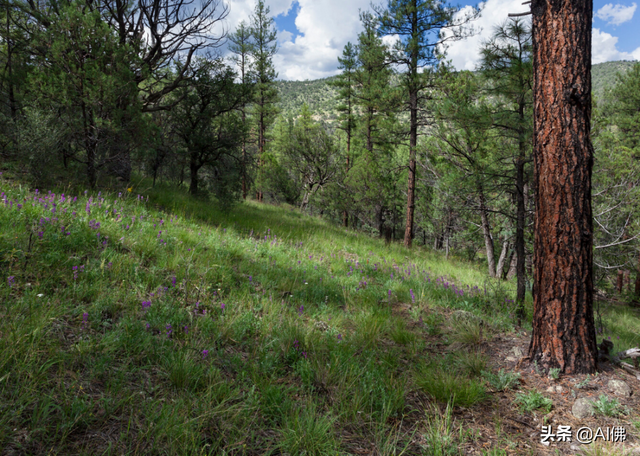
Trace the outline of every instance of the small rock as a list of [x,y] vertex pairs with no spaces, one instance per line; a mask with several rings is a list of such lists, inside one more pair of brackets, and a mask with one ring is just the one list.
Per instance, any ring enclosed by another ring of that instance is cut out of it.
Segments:
[[593,413],[591,402],[586,398],[578,398],[574,403],[572,409],[572,413],[576,418],[581,419],[591,416]]
[[631,396],[632,392],[628,384],[623,381],[615,379],[613,379],[608,382],[608,387],[610,391],[617,395],[626,397]]
[[543,441],[545,442],[541,442],[541,444],[548,447],[549,445],[550,447],[550,442],[548,441]]
[[506,357],[506,361],[511,362],[516,362],[517,360],[516,358],[509,356],[510,357]]
[[321,331],[325,331],[329,329],[329,328],[328,324],[323,321],[316,321],[314,325],[315,329],[317,329]]
[[523,352],[521,348],[516,346],[517,347],[513,347],[512,351],[513,355],[517,358],[522,358],[523,356]]
[[547,394],[548,393],[555,393],[555,387],[551,386],[546,389]]
[[564,390],[564,388],[562,386],[558,385],[555,388],[555,392],[559,394],[563,392]]

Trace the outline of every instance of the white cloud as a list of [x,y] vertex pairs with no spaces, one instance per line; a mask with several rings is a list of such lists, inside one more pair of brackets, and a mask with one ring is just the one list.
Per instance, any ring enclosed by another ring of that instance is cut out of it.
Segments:
[[[274,63],[279,79],[298,80],[324,78],[338,73],[337,60],[347,42],[356,43],[358,34],[362,29],[359,17],[359,10],[369,10],[370,0],[298,0],[298,8],[293,8],[295,0],[265,0],[273,15],[298,13],[295,22],[298,33],[295,37],[292,31],[278,30],[279,51],[274,57]],[[518,13],[526,11],[527,5],[522,5],[523,0],[486,0],[483,5],[482,16],[472,23],[477,32],[474,36],[458,41],[448,42],[447,57],[457,69],[475,70],[480,62],[480,46],[491,37],[495,27],[507,21],[509,13]],[[636,59],[640,60],[640,47],[631,53],[617,50],[618,38],[594,28],[593,33],[593,63],[624,59],[629,60]],[[228,30],[232,32],[241,20],[248,20],[254,9],[255,0],[224,0],[230,7],[230,14],[226,21]],[[607,14],[606,18],[622,23],[632,17],[636,8],[635,3],[629,7],[607,5],[598,11],[598,16]],[[394,37],[385,37],[384,42],[390,44],[394,41]],[[465,7],[457,14],[465,14],[470,7]],[[384,0],[375,0],[374,3],[380,3]]]
[[[359,9],[368,10],[371,0],[298,0],[297,16],[294,22],[299,33],[296,37],[291,31],[278,30],[278,39],[279,49],[273,60],[279,79],[294,80],[316,79],[331,76],[337,73],[338,58],[347,42],[356,42],[360,30]],[[230,13],[226,21],[228,30],[232,32],[242,19],[248,22],[254,8],[255,0],[225,0],[230,7]],[[272,16],[294,13],[294,0],[265,0]]]
[[[483,42],[488,40],[493,34],[495,27],[505,22],[508,18],[508,13],[517,13],[526,12],[527,6],[522,5],[522,0],[488,0],[480,4],[482,8],[481,16],[471,24],[477,32],[473,36],[459,41],[451,41],[447,42],[447,48],[446,59],[451,61],[455,68],[461,70],[475,70],[480,62],[480,49]],[[465,7],[457,13],[458,17],[469,13],[470,7]]]
[[595,27],[592,32],[592,63],[596,64],[608,61],[623,60],[640,60],[640,47],[631,52],[627,52],[619,51],[616,46],[618,41],[618,37],[615,37],[608,33],[601,31]]
[[299,9],[295,22],[296,27],[300,33],[293,41],[281,42],[279,52],[274,57],[274,63],[280,79],[295,80],[314,79],[327,77],[337,73],[337,60],[348,41],[356,42],[358,33],[361,28],[358,13],[359,9],[367,10],[370,0],[298,0]]
[[631,20],[637,7],[636,3],[634,3],[629,7],[619,4],[614,5],[612,4],[606,4],[596,12],[595,16],[607,22],[608,25],[619,25]]

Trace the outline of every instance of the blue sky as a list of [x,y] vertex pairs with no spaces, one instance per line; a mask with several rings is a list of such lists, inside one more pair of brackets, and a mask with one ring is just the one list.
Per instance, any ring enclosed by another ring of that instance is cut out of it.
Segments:
[[[317,79],[337,74],[337,58],[348,41],[355,42],[360,31],[359,10],[368,10],[372,0],[266,0],[278,30],[279,51],[274,58],[274,63],[280,79],[293,80]],[[640,0],[626,0],[612,1],[594,0],[593,43],[593,63],[615,60],[640,60],[640,11],[637,4]],[[451,43],[446,56],[459,69],[474,69],[478,62],[478,51],[482,41],[489,37],[494,26],[506,20],[508,13],[523,12],[528,7],[522,5],[523,0],[485,0],[483,14],[474,24],[478,34],[463,41]],[[256,0],[226,0],[231,10],[227,23],[232,30],[243,19],[248,20]],[[458,3],[463,9],[475,3],[466,0]],[[375,0],[380,3],[387,0]]]

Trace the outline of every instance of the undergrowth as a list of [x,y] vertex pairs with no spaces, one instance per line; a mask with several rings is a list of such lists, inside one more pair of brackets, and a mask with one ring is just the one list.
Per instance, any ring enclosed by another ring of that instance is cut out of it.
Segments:
[[[284,208],[245,202],[227,213],[172,187],[147,188],[145,180],[129,191],[77,192],[28,188],[0,175],[0,439],[0,447],[23,454],[302,454],[340,454],[356,445],[390,455],[431,450],[431,454],[455,454],[462,437],[452,416],[452,407],[472,407],[488,400],[483,378],[487,360],[480,352],[442,358],[428,350],[428,337],[467,348],[483,343],[496,331],[509,331],[514,323],[510,284],[486,286],[484,273],[459,260],[444,261],[439,254],[417,247],[410,251]],[[447,409],[418,417],[408,399],[411,393],[420,394]],[[451,324],[447,316],[452,311],[464,316]],[[410,317],[399,312],[409,307]]]

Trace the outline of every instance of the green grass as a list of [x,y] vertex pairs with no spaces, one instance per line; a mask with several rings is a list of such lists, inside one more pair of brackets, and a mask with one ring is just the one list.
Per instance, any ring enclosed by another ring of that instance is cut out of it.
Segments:
[[543,396],[540,392],[536,391],[531,391],[527,393],[517,393],[516,396],[515,402],[518,406],[522,412],[531,412],[538,409],[542,409],[543,411],[547,412],[551,411],[553,404],[552,400]]
[[499,369],[496,373],[488,371],[483,371],[482,374],[483,377],[495,391],[502,391],[514,388],[519,384],[520,373],[509,372],[503,369]]
[[469,407],[479,403],[487,399],[486,392],[482,382],[467,376],[465,371],[456,370],[454,364],[450,359],[441,364],[437,363],[422,364],[416,370],[414,381],[418,388],[431,396],[439,402],[445,404],[449,403],[455,406]]
[[591,402],[594,414],[599,415],[611,417],[616,417],[628,414],[628,411],[622,406],[618,400],[614,398],[610,399],[605,394],[601,394],[597,400]]
[[[425,428],[404,426],[415,405],[407,399],[420,390],[449,407],[472,407],[488,399],[480,376],[488,361],[481,353],[450,355],[436,362],[427,345],[434,341],[470,346],[488,340],[492,331],[507,330],[514,320],[502,305],[513,284],[485,283],[485,273],[462,260],[445,261],[440,255],[416,246],[412,251],[301,214],[292,208],[244,203],[227,212],[166,185],[151,189],[144,180],[130,192],[103,193],[52,189],[56,200],[46,191],[28,188],[4,175],[0,183],[8,201],[0,200],[0,398],[0,447],[17,454],[302,454],[349,454],[359,445],[383,454],[418,454],[425,450],[417,442],[427,442],[433,454],[451,454],[461,439],[454,431],[452,410],[430,414]],[[476,317],[449,320],[451,311]],[[411,319],[397,312],[412,303]],[[422,432],[424,439],[411,439],[412,432]]]

